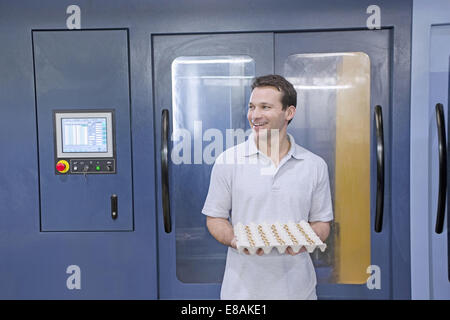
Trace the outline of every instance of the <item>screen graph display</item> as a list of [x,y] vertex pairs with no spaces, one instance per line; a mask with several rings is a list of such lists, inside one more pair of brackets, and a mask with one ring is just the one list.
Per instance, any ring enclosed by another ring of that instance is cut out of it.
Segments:
[[62,149],[63,153],[81,153],[104,152],[108,152],[107,135],[107,122],[106,118],[63,118],[61,126],[62,128],[62,142],[63,140]]

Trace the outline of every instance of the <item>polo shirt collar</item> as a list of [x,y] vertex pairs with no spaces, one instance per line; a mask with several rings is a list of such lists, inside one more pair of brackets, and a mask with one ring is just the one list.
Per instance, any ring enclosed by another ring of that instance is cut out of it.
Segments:
[[[294,138],[291,134],[287,133],[288,139],[289,139],[291,143],[290,149],[287,154],[299,160],[303,159],[306,152],[306,150],[296,144]],[[257,147],[254,140],[254,133],[252,132],[249,136],[246,142],[245,151],[245,156],[250,156],[256,154],[260,152]]]
[[250,156],[258,153],[259,151],[257,148],[257,147],[254,140],[254,133],[252,132],[249,136],[246,142],[245,149],[245,156]]
[[304,159],[304,156],[306,152],[307,151],[295,143],[295,139],[294,138],[291,134],[287,133],[289,139],[291,143],[291,146],[289,152],[288,150],[288,154],[297,159],[300,160]]

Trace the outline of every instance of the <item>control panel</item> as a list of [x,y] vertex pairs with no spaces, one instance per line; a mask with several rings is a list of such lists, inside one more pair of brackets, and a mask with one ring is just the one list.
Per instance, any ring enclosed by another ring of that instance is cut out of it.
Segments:
[[112,174],[116,173],[116,167],[114,127],[113,121],[114,117],[113,110],[63,110],[61,111],[54,111],[55,139],[55,173],[60,175],[71,174]]
[[70,164],[70,172],[73,173],[111,173],[115,172],[115,160],[113,159],[103,160],[105,159],[93,159],[95,160],[89,159],[71,159]]

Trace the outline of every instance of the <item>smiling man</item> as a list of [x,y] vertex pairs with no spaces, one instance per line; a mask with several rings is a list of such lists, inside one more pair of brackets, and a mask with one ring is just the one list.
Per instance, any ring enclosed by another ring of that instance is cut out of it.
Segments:
[[223,244],[229,246],[225,272],[221,290],[221,299],[316,299],[316,275],[310,256],[303,247],[297,254],[289,247],[280,255],[276,249],[265,255],[261,249],[254,255],[238,253],[233,228],[235,224],[290,222],[308,221],[321,240],[325,241],[330,231],[330,222],[333,217],[327,165],[322,158],[296,144],[292,135],[287,133],[287,126],[295,116],[297,94],[292,84],[278,74],[254,78],[248,111],[248,120],[252,128],[252,133],[246,142],[228,149],[217,158],[212,171],[209,189],[202,213],[207,215],[207,227],[214,238]]

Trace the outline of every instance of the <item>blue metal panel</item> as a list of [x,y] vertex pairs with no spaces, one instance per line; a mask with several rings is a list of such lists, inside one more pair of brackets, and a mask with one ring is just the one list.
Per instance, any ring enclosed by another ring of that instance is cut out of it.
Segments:
[[450,24],[450,4],[446,1],[437,0],[432,3],[425,1],[414,1],[413,22],[411,120],[411,235],[411,263],[412,299],[450,299],[450,285],[448,279],[448,238],[449,226],[445,222],[443,234],[435,234],[437,201],[438,175],[439,169],[435,104],[443,103],[448,131],[449,58],[450,54],[449,42],[450,38],[449,28]]
[[[82,231],[133,230],[131,163],[130,118],[128,86],[128,42],[126,30],[105,30],[103,31],[41,31],[33,32],[37,114],[38,122],[41,212],[41,223],[42,231]],[[55,150],[53,109],[54,110],[114,109],[115,146],[117,174],[55,175]],[[118,195],[118,219],[112,219],[110,196],[114,194]]]

